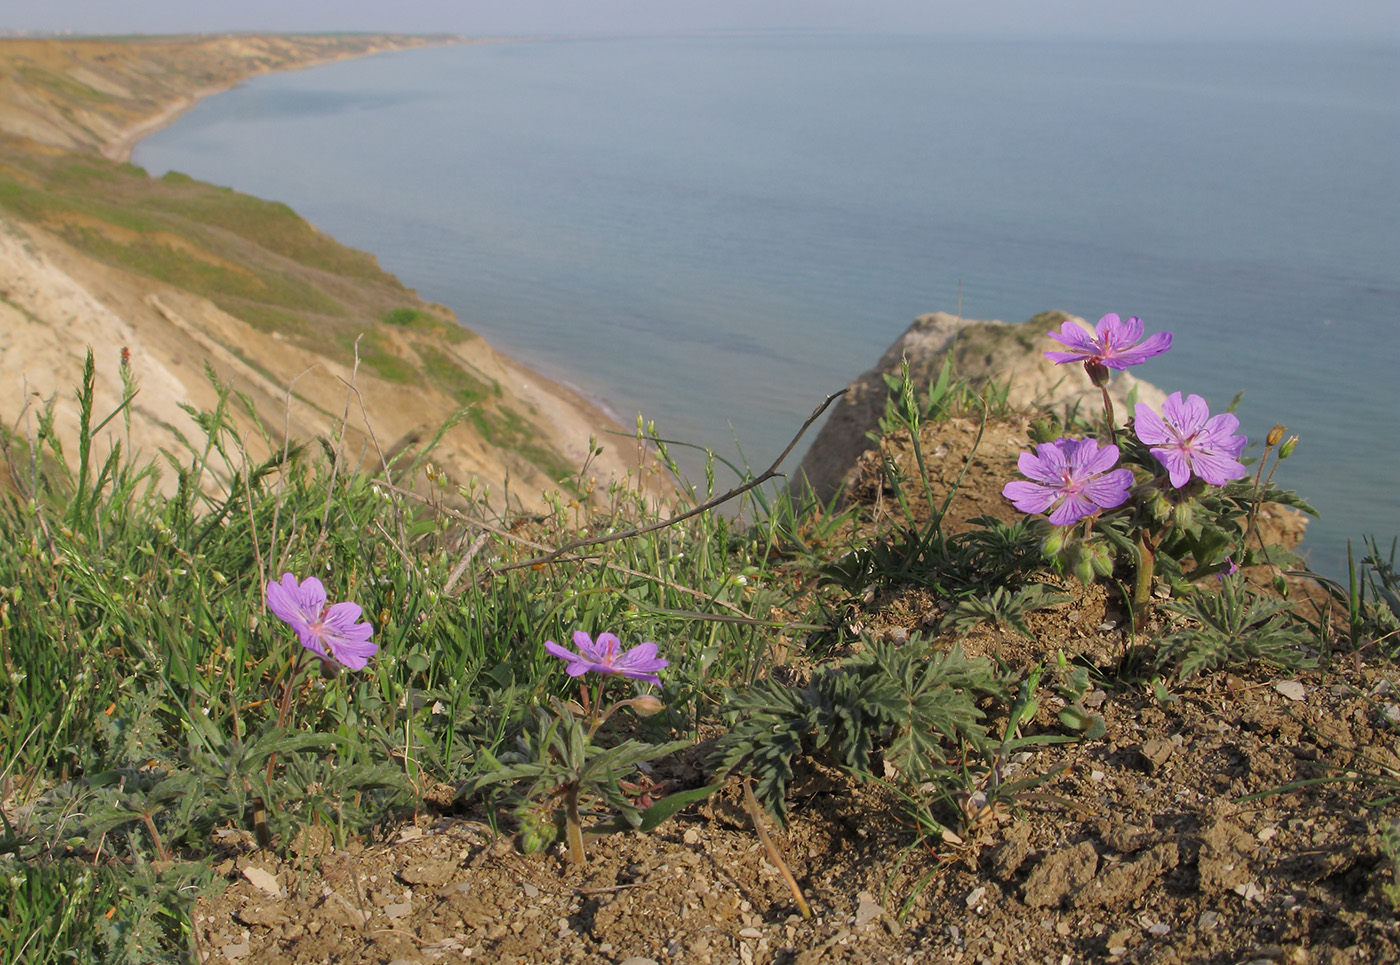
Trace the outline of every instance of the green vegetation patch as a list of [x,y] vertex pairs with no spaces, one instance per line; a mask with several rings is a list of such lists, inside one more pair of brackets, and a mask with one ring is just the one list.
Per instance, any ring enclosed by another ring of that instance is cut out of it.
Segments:
[[453,344],[458,344],[471,338],[475,335],[463,327],[426,310],[410,307],[399,307],[386,312],[381,320],[391,326],[429,333]]
[[[388,381],[400,384],[410,384],[422,378],[419,369],[410,361],[389,350],[381,336],[371,330],[358,339],[358,353],[361,364],[372,370],[380,377]],[[352,359],[355,351],[355,335],[342,340],[347,353]]]
[[500,398],[503,390],[494,380],[488,385],[467,372],[457,360],[447,353],[425,344],[418,344],[415,350],[424,363],[424,368],[429,377],[460,404],[467,405],[479,403],[493,397]]
[[[412,295],[369,254],[343,246],[320,232],[284,204],[266,201],[199,181],[177,171],[152,180],[142,168],[84,153],[25,151],[10,145],[0,147],[0,207],[53,232],[88,255],[208,298],[225,311],[264,331],[279,330],[320,346],[341,343],[341,332],[362,331],[377,320],[455,343],[473,336],[449,319],[411,304]],[[380,354],[385,376],[404,382],[412,375]]]

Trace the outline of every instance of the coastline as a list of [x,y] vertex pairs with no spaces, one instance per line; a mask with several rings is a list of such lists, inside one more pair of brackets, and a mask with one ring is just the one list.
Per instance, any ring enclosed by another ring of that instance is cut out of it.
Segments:
[[134,148],[143,138],[168,126],[208,96],[233,89],[240,81],[232,84],[215,86],[196,91],[182,98],[158,114],[124,130],[100,147],[99,153],[109,160],[123,163],[130,162]]
[[226,83],[200,88],[183,95],[157,113],[123,129],[99,148],[99,153],[107,159],[121,163],[129,162],[136,146],[142,139],[171,125],[205,98],[234,89],[251,77],[274,73],[298,71],[356,58],[372,56],[382,53],[428,46],[462,45],[476,43],[499,42],[491,38],[472,38],[461,36],[438,38],[424,36],[409,38],[425,42],[409,44],[391,44],[361,51],[346,52],[301,63],[275,66],[271,68],[251,71]]

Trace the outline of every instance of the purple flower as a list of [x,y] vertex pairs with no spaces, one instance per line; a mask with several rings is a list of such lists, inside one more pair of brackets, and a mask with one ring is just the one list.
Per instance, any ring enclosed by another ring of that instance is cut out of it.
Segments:
[[368,641],[374,629],[369,622],[356,623],[363,611],[357,603],[343,602],[327,606],[327,595],[323,584],[312,576],[299,584],[293,574],[285,572],[280,581],[267,583],[267,605],[272,612],[295,630],[303,647],[313,652],[324,661],[332,660],[351,670],[364,669],[368,659],[380,648]]
[[1051,443],[1038,444],[1035,454],[1022,453],[1019,459],[1019,470],[1035,482],[1013,481],[1004,486],[1003,493],[1023,513],[1049,513],[1049,521],[1056,526],[1070,525],[1104,508],[1116,507],[1126,501],[1129,487],[1135,482],[1131,470],[1124,468],[1109,471],[1117,462],[1120,450],[1112,444],[1101,448],[1095,439],[1076,440],[1063,437]]
[[1069,352],[1045,352],[1043,356],[1059,364],[1082,361],[1120,370],[1144,362],[1149,358],[1164,353],[1170,348],[1173,335],[1169,332],[1156,333],[1143,342],[1143,325],[1139,317],[1130,317],[1125,323],[1115,312],[1103,316],[1096,326],[1095,335],[1091,336],[1076,322],[1070,321],[1063,323],[1060,333],[1048,332],[1048,336],[1073,350]]
[[579,652],[575,653],[552,641],[546,641],[545,648],[547,652],[566,661],[568,676],[577,677],[591,671],[601,674],[616,674],[660,685],[656,672],[668,666],[668,661],[658,657],[656,643],[644,642],[629,650],[623,651],[617,636],[609,632],[600,633],[596,642],[584,631],[575,631],[572,642]]
[[1188,482],[1193,474],[1210,484],[1220,486],[1247,475],[1247,469],[1237,460],[1247,442],[1246,436],[1233,434],[1240,424],[1234,415],[1226,413],[1210,417],[1207,403],[1197,395],[1189,395],[1183,403],[1181,392],[1175,392],[1163,403],[1161,417],[1147,405],[1139,403],[1135,406],[1137,436],[1168,471],[1171,485],[1180,488]]

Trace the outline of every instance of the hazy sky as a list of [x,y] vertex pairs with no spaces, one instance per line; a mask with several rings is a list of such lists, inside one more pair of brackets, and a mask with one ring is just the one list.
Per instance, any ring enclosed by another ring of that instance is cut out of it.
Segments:
[[504,35],[551,33],[641,33],[700,30],[802,28],[940,33],[954,36],[1131,39],[1365,40],[1400,44],[1400,3],[1395,0],[37,0],[0,0],[0,29],[69,30],[81,33],[369,30]]

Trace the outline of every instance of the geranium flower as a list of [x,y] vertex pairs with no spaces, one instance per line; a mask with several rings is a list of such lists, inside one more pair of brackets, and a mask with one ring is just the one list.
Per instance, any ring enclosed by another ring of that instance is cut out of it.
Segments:
[[1237,460],[1247,442],[1246,436],[1233,434],[1240,424],[1234,414],[1226,413],[1211,417],[1206,403],[1199,395],[1189,395],[1183,402],[1181,392],[1175,392],[1163,403],[1161,415],[1142,402],[1135,406],[1135,433],[1168,471],[1171,485],[1180,488],[1188,482],[1193,474],[1210,484],[1220,486],[1247,475],[1247,469]]
[[552,641],[546,641],[545,648],[547,652],[567,662],[566,673],[574,678],[591,671],[600,674],[617,674],[660,685],[656,672],[669,666],[669,662],[657,656],[657,645],[651,642],[644,642],[629,650],[622,650],[617,636],[609,632],[600,633],[596,642],[584,631],[576,631],[573,635],[573,643],[578,652],[573,652]]
[[327,595],[323,584],[313,576],[299,583],[292,573],[284,573],[280,581],[267,583],[267,605],[272,612],[295,630],[303,647],[311,651],[324,661],[333,661],[353,671],[366,667],[368,658],[377,652],[378,646],[368,641],[374,629],[369,622],[358,622],[362,612],[360,605],[352,602],[342,602],[327,606]]
[[1035,454],[1022,453],[1018,462],[1020,472],[1035,482],[1013,481],[1004,486],[1003,493],[1023,513],[1049,513],[1049,521],[1056,526],[1070,525],[1102,509],[1115,507],[1125,502],[1134,479],[1131,470],[1124,468],[1109,471],[1119,459],[1119,449],[1111,444],[1100,448],[1095,439],[1076,440],[1064,437],[1049,443],[1038,444]]
[[1059,364],[1080,361],[1119,370],[1139,364],[1170,349],[1173,336],[1171,332],[1159,332],[1143,341],[1144,327],[1139,317],[1131,317],[1125,322],[1114,312],[1100,318],[1092,337],[1077,322],[1066,321],[1059,332],[1048,332],[1048,336],[1073,350],[1069,352],[1045,352],[1043,356]]

